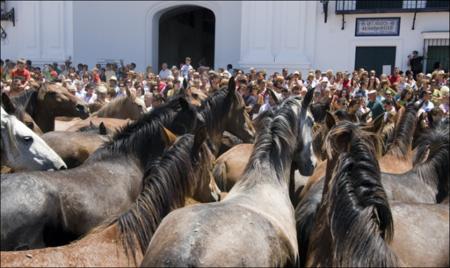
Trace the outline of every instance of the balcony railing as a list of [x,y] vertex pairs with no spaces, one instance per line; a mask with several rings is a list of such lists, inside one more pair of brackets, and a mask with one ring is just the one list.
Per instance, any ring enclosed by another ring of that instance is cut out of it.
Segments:
[[388,13],[411,12],[429,12],[450,11],[450,1],[446,0],[392,0],[388,1],[384,0],[379,1],[371,0],[336,0],[336,14],[348,14],[355,13],[353,14],[374,13]]

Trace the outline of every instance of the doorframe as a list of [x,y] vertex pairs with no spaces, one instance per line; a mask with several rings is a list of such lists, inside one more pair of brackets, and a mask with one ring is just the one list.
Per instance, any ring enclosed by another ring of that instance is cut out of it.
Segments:
[[[161,1],[150,8],[147,12],[145,22],[145,68],[150,65],[152,66],[154,72],[159,71],[158,60],[159,27],[159,20],[162,14],[172,9],[184,6],[195,6],[208,9],[214,14],[215,18],[214,50],[214,64],[217,63],[216,59],[218,54],[217,47],[218,36],[217,31],[219,23],[222,23],[222,17],[218,3],[213,1],[191,1],[187,2],[183,1]],[[215,70],[215,65],[211,67]]]

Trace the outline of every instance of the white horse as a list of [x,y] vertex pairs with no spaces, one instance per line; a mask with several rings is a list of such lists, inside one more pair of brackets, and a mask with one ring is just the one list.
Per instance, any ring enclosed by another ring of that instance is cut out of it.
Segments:
[[1,106],[1,164],[9,167],[16,171],[47,170],[53,170],[66,169],[67,166],[57,153],[52,150],[40,137],[14,116],[8,114]]

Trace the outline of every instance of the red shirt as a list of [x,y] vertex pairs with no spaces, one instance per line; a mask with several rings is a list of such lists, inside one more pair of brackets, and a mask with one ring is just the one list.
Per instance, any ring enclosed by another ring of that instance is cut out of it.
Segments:
[[401,79],[401,76],[399,75],[396,76],[394,75],[389,77],[389,82],[390,80],[391,85],[395,83],[400,83]]
[[17,78],[21,80],[22,84],[26,83],[25,82],[30,80],[31,76],[29,71],[25,69],[22,70],[16,69],[14,70],[13,70],[11,74],[12,78],[13,79]]

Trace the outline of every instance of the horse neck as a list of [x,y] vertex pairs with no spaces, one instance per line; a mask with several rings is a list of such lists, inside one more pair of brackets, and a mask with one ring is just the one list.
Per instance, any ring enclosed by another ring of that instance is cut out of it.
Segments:
[[434,153],[427,158],[427,160],[414,166],[410,172],[415,173],[420,180],[431,188],[436,195],[436,200],[438,203],[444,199],[448,194],[449,189],[448,182],[449,177],[448,174],[448,146],[441,146],[439,151]]
[[53,131],[55,128],[55,118],[54,111],[44,103],[38,99],[35,107],[35,111],[33,113],[33,118],[38,125],[41,130],[45,133],[46,132]]
[[262,142],[257,142],[251,155],[250,160],[245,169],[243,177],[238,183],[239,187],[233,187],[245,191],[250,189],[255,185],[273,185],[280,186],[284,189],[288,189],[291,172],[293,152],[293,148],[286,147],[281,149],[277,148],[275,143],[271,140],[264,143]]
[[205,119],[208,134],[207,143],[215,157],[218,155],[220,146],[222,141],[223,133],[225,130],[225,122],[227,119],[228,113],[223,113],[221,117],[218,117],[217,114],[212,112],[216,107],[211,107],[208,103],[208,108],[204,108],[201,112],[202,117]]

